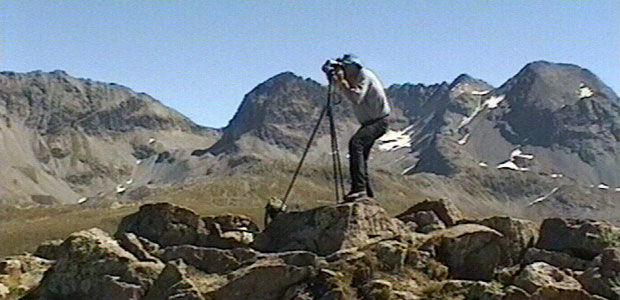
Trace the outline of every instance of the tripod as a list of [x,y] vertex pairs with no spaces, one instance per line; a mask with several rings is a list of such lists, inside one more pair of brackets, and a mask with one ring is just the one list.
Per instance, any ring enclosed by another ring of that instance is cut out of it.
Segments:
[[290,194],[313,141],[324,117],[327,115],[329,122],[329,130],[331,141],[331,151],[334,179],[334,187],[336,203],[340,203],[340,199],[343,199],[345,193],[343,176],[340,156],[333,110],[333,105],[339,103],[333,103],[332,98],[333,91],[331,81],[329,82],[328,90],[327,102],[321,112],[318,120],[313,130],[292,178],[283,198],[280,200],[278,199],[274,202],[271,201],[267,204],[265,216],[265,224],[267,224],[269,218],[273,219],[278,213],[284,211],[286,207],[286,202]]

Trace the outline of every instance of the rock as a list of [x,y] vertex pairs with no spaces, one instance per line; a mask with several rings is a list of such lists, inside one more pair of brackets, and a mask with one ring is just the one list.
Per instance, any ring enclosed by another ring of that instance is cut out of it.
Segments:
[[188,270],[188,266],[181,260],[175,260],[167,263],[164,269],[144,298],[141,300],[171,300],[175,299],[192,300],[205,300],[193,282],[189,279]]
[[358,201],[357,202],[327,206],[299,212],[290,212],[279,214],[256,239],[253,247],[259,251],[268,252],[296,250],[304,250],[316,253],[320,255],[328,255],[342,249],[367,245],[373,238],[384,239],[400,236],[405,233],[405,225],[397,219],[390,218],[382,208],[373,204]]
[[500,241],[500,245],[503,255],[503,259],[500,264],[503,266],[511,266],[519,263],[525,251],[529,248],[533,247],[538,239],[539,235],[538,225],[532,221],[519,219],[505,216],[496,216],[478,221],[477,223],[496,230],[504,236]]
[[599,266],[592,266],[585,270],[581,275],[577,276],[578,280],[588,292],[606,297],[610,299],[620,299],[620,250],[616,248],[606,248],[599,258],[601,262]]
[[[250,262],[251,263],[257,260],[258,253],[248,249],[240,249],[235,251],[212,248],[199,247],[190,245],[183,245],[181,246],[175,246],[166,248],[160,256],[161,259],[166,262],[181,259],[186,263],[208,274],[217,273],[225,274],[239,268],[242,264]],[[241,250],[245,253],[240,253]]]
[[551,218],[544,221],[541,227],[540,238],[536,247],[547,250],[565,252],[573,256],[584,259],[589,260],[602,253],[603,249],[620,245],[620,228],[615,227],[604,221]]
[[489,300],[502,299],[504,294],[500,287],[495,283],[489,283],[481,281],[459,280],[446,280],[439,283],[439,286],[429,295],[430,297],[422,299],[480,299]]
[[508,286],[505,290],[506,295],[505,296],[502,300],[530,300],[530,295],[524,290],[518,287],[514,286],[510,285],[512,286]]
[[588,261],[578,258],[572,256],[566,253],[549,251],[541,249],[535,248],[531,248],[526,250],[526,251],[521,262],[524,266],[536,262],[545,262],[549,264],[557,267],[561,269],[569,269],[577,271],[581,271],[585,270],[588,264]]
[[580,283],[574,278],[565,272],[544,262],[537,262],[526,266],[514,280],[514,284],[531,294],[533,299],[537,297],[541,297],[548,300],[573,299],[591,299],[591,295],[585,291]]
[[408,223],[415,222],[417,225],[416,231],[422,233],[428,233],[432,231],[446,228],[445,224],[439,218],[435,212],[431,211],[419,211],[412,214],[407,217]]
[[59,251],[61,243],[62,245],[63,240],[50,240],[44,242],[38,246],[33,255],[43,258],[51,260],[56,260],[60,254]]
[[259,232],[259,228],[249,217],[241,215],[236,215],[228,214],[228,215],[212,217],[204,217],[203,220],[208,230],[229,241],[234,244],[239,244],[239,246],[246,246],[252,243],[254,239],[254,235]]
[[13,259],[9,258],[7,259],[3,259],[0,263],[0,274],[12,276],[10,277],[19,277],[22,273],[22,264],[20,260],[18,259]]
[[167,203],[143,204],[138,212],[123,218],[114,237],[120,238],[123,233],[133,233],[138,236],[154,242],[163,247],[182,245],[192,245],[208,247],[214,247],[226,249],[238,247],[249,247],[258,228],[250,219],[244,216],[229,215],[217,217],[208,217],[202,218],[191,210]]
[[140,236],[157,243],[163,247],[186,244],[193,245],[199,244],[201,239],[208,235],[204,222],[199,216],[190,210],[167,203],[158,203],[154,204],[147,204],[140,207],[139,211],[123,218],[116,232],[115,237],[120,239],[121,235],[126,232]]
[[122,233],[117,236],[119,245],[132,254],[141,261],[159,262],[158,259],[151,254],[152,248],[147,243],[147,247],[143,243],[143,239],[139,239],[135,234],[131,233]]
[[376,254],[378,259],[386,270],[397,271],[402,270],[404,265],[407,254],[407,245],[403,243],[396,241],[382,241],[377,245]]
[[392,298],[392,285],[389,281],[385,280],[371,280],[365,288],[366,292],[365,299],[372,300],[388,300]]
[[408,267],[421,271],[425,274],[431,279],[436,280],[443,280],[447,278],[449,274],[449,269],[444,265],[438,262],[432,258],[430,253],[424,251],[420,251],[416,249],[409,249],[405,262]]
[[7,257],[0,261],[0,283],[6,286],[10,291],[9,296],[12,298],[16,298],[23,295],[28,291],[37,286],[40,282],[44,273],[52,266],[53,261],[30,255],[26,253],[22,255]]
[[163,268],[163,264],[159,263],[139,261],[134,255],[120,247],[118,243],[97,227],[92,229],[78,232],[71,235],[62,243],[60,254],[55,264],[44,276],[39,286],[23,299],[139,299],[148,290]]
[[462,213],[453,203],[449,201],[444,199],[436,200],[428,200],[428,199],[424,201],[413,206],[397,216],[397,218],[404,222],[411,221],[415,213],[422,211],[433,211],[445,225],[450,226],[454,226],[459,221],[463,219]]
[[5,299],[7,299],[9,297],[10,291],[4,284],[0,283],[0,298]]
[[454,279],[485,280],[489,280],[493,278],[494,271],[504,259],[500,244],[503,235],[496,231],[488,227],[476,224],[461,224],[439,231],[433,232],[432,237],[423,248],[429,248],[431,243],[436,249],[438,260],[448,266],[450,274]]
[[312,266],[297,266],[289,265],[274,257],[269,258],[258,261],[244,268],[239,269],[218,278],[212,278],[213,283],[201,291],[206,299],[220,299],[277,300],[290,287],[308,280],[316,275],[316,269]]

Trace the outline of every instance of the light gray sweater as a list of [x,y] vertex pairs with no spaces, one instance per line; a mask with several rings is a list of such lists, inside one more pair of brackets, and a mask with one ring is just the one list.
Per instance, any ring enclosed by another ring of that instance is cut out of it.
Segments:
[[376,75],[370,70],[366,68],[361,68],[357,78],[350,80],[351,88],[349,89],[343,87],[338,89],[341,95],[351,101],[354,113],[359,122],[363,124],[373,120],[381,118],[388,115],[391,110],[389,103],[382,84]]

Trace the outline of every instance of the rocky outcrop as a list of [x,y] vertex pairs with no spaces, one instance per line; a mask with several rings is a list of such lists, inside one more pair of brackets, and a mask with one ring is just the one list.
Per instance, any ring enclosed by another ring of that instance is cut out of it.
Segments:
[[584,287],[587,290],[591,293],[606,297],[610,299],[620,299],[620,249],[616,248],[606,248],[600,256],[596,258],[595,263],[581,274],[577,278]]
[[268,252],[298,250],[305,250],[322,255],[327,255],[342,249],[354,247],[362,247],[374,239],[384,239],[393,238],[406,233],[404,224],[398,220],[392,218],[380,207],[371,203],[354,202],[332,206],[318,208],[306,211],[284,213],[277,216],[256,239],[254,247],[259,250]]
[[582,299],[593,299],[591,295],[587,292],[575,278],[563,271],[543,262],[536,262],[525,267],[515,279],[514,284],[533,295],[534,300],[536,297],[550,300],[573,299],[577,300]]
[[41,280],[45,272],[52,266],[53,262],[49,260],[28,254],[8,257],[0,260],[0,299],[15,299],[23,295],[28,291],[37,286]]
[[39,286],[25,297],[25,299],[128,299],[139,299],[144,296],[160,273],[164,266],[159,262],[141,262],[129,252],[120,247],[118,243],[101,230],[94,228],[89,230],[75,233],[65,240],[61,246],[61,255],[51,269],[46,273]]
[[448,266],[452,277],[458,279],[481,280],[492,280],[495,270],[501,263],[505,254],[502,250],[500,243],[503,236],[502,234],[490,228],[481,225],[473,224],[462,224],[444,230],[435,232],[432,237],[423,248],[433,248],[436,252],[438,260]]
[[432,211],[445,225],[449,226],[453,226],[459,221],[463,219],[462,213],[453,203],[449,201],[444,199],[438,200],[426,200],[415,205],[405,211],[397,216],[395,217],[404,222],[414,221],[420,217],[415,216],[417,213],[425,211]]
[[502,234],[503,236],[499,242],[502,254],[502,261],[499,263],[504,266],[511,266],[519,263],[521,260],[526,250],[533,247],[537,241],[539,236],[538,224],[528,220],[523,220],[505,216],[498,216],[485,219],[478,222],[480,224],[496,230]]
[[[21,288],[23,299],[49,299],[234,300],[292,300],[329,299],[424,300],[447,299],[557,300],[561,299],[590,300],[618,299],[618,277],[620,273],[620,249],[606,247],[594,259],[580,259],[563,252],[533,248],[538,231],[532,222],[506,217],[496,217],[475,221],[468,221],[424,234],[412,231],[399,219],[389,217],[382,208],[368,200],[280,214],[260,233],[252,244],[232,243],[223,248],[213,244],[201,244],[210,236],[220,239],[227,232],[252,232],[258,229],[250,219],[240,216],[202,217],[188,209],[164,203],[144,205],[138,212],[125,218],[119,226],[115,240],[97,228],[72,234],[59,245],[53,243],[52,251],[39,251],[57,257],[55,262],[33,256],[7,259],[0,263],[0,293],[12,299],[20,296],[14,291],[13,278],[20,278],[35,268],[43,278]],[[32,262],[42,262],[40,269],[31,267]]]
[[124,233],[131,233],[156,243],[163,247],[178,245],[192,245],[222,248],[230,248],[248,246],[253,240],[258,228],[248,217],[230,215],[218,217],[201,217],[190,210],[166,203],[143,205],[138,212],[123,218],[115,235],[118,239]]
[[537,244],[538,248],[554,251],[565,252],[577,257],[589,260],[602,253],[605,248],[610,247],[620,247],[620,228],[615,227],[608,223],[603,221],[568,219],[553,218],[551,219],[546,219],[542,224],[540,232],[540,239]]

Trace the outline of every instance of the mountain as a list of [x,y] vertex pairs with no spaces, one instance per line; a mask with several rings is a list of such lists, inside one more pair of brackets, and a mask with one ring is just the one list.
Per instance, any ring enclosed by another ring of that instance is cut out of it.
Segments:
[[[479,81],[458,79],[449,86],[449,92],[439,91],[430,96],[437,99],[431,113],[425,112],[410,119],[418,133],[414,139],[423,145],[412,147],[421,160],[410,172],[428,172],[448,175],[470,168],[479,168],[480,164],[495,167],[505,163],[507,168],[516,168],[511,163],[517,160],[516,164],[521,171],[543,174],[561,174],[588,185],[620,186],[620,134],[620,113],[618,97],[592,73],[575,65],[535,62],[527,65],[517,74],[497,89]],[[411,97],[409,101],[421,101]]]
[[138,93],[119,85],[74,78],[62,71],[56,71],[49,73],[37,71],[28,73],[0,72],[0,165],[4,166],[0,179],[0,203],[10,204],[23,203],[53,204],[58,203],[75,203],[80,199],[95,198],[124,192],[129,185],[138,183],[135,177],[139,173],[152,172],[155,162],[184,147],[191,149],[212,144],[220,134],[218,130],[197,125],[187,118],[144,93]]
[[[1,77],[2,115],[7,121],[3,126],[3,162],[11,166],[1,183],[3,203],[74,203],[82,198],[118,201],[148,199],[154,193],[164,195],[174,186],[196,195],[210,183],[229,180],[243,182],[259,182],[264,190],[251,186],[245,188],[249,202],[272,193],[290,177],[327,99],[327,88],[310,79],[305,79],[290,72],[281,73],[259,84],[247,94],[229,124],[221,129],[202,128],[152,98],[120,86],[73,78],[62,72],[17,74],[4,72]],[[405,195],[413,192],[435,198],[447,198],[481,216],[499,212],[520,216],[572,215],[620,221],[614,200],[620,187],[620,114],[618,96],[589,71],[578,66],[539,61],[529,64],[498,88],[464,73],[451,81],[434,84],[395,84],[385,89],[394,110],[390,118],[391,130],[378,141],[371,157],[372,176],[380,193],[395,198],[388,201],[400,209],[408,201]],[[330,142],[327,123],[324,119],[309,153],[301,178],[308,192],[331,181]],[[346,147],[349,136],[360,126],[352,115],[349,103],[334,95],[334,107],[342,161],[346,162]]]

